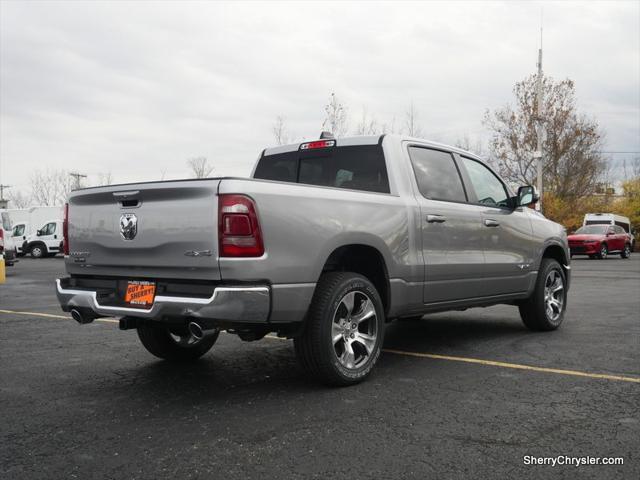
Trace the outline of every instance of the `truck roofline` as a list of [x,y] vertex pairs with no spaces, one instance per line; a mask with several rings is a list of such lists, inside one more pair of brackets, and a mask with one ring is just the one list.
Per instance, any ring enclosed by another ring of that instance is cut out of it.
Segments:
[[[478,154],[450,145],[443,143],[421,138],[398,134],[382,134],[378,135],[368,135],[341,137],[336,138],[336,146],[374,145],[382,142],[385,137],[391,138],[399,142],[412,142],[419,143],[426,146],[443,149],[470,156],[476,159],[483,160]],[[271,155],[291,152],[299,150],[301,145],[311,140],[304,140],[306,141],[265,148],[260,157]]]

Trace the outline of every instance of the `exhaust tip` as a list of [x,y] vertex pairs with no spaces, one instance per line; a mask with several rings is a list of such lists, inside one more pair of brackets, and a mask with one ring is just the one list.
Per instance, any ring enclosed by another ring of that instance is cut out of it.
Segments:
[[80,324],[85,324],[90,323],[94,320],[93,319],[92,317],[86,317],[80,310],[76,309],[72,309],[70,313],[71,313],[72,318],[75,320]]
[[205,335],[205,334],[202,328],[198,323],[194,322],[190,322],[188,326],[189,331],[193,337],[199,340],[203,339]]

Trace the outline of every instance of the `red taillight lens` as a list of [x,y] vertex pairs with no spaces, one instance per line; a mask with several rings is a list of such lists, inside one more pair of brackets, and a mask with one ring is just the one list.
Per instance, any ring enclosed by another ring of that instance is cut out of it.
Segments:
[[69,218],[69,205],[67,202],[64,207],[63,226],[63,251],[64,255],[69,255],[69,238],[68,234]]
[[264,253],[261,231],[254,201],[245,195],[233,194],[221,194],[218,199],[218,212],[219,256],[224,257],[261,257]]

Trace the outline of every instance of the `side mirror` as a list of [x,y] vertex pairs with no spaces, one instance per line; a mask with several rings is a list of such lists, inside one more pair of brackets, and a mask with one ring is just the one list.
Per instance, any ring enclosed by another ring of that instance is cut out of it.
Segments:
[[41,231],[40,229],[36,231],[36,235],[39,236],[43,235],[42,234],[42,229]]
[[609,231],[606,233],[606,236],[610,236],[615,235],[615,232]]
[[534,204],[538,202],[539,196],[536,192],[534,187],[530,185],[519,187],[517,197],[517,206],[529,206]]

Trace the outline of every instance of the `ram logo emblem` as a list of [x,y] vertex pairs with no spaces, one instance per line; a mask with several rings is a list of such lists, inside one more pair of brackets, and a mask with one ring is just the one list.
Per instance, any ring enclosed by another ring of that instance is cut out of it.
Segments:
[[130,213],[126,213],[121,215],[120,220],[120,234],[124,240],[133,240],[137,234],[137,218],[135,214]]

